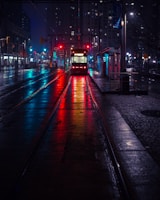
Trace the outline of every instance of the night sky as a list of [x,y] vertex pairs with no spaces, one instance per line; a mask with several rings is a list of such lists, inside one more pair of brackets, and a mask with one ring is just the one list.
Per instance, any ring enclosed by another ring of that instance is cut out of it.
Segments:
[[47,35],[46,34],[46,24],[45,19],[42,12],[45,8],[45,3],[42,3],[34,5],[35,4],[30,3],[26,3],[22,5],[26,13],[30,18],[31,22],[31,38],[33,50],[38,51],[36,52],[41,52],[43,49],[44,45],[40,44],[40,37],[44,37],[44,39]]

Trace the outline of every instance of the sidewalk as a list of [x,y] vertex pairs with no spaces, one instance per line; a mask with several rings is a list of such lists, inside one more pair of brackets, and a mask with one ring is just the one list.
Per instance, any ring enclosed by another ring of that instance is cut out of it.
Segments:
[[[160,168],[148,152],[139,139],[128,124],[123,117],[124,112],[130,113],[130,115],[133,115],[132,111],[131,111],[128,103],[127,102],[127,98],[131,105],[132,101],[130,103],[130,98],[136,98],[136,95],[106,95],[103,100],[105,101],[105,107],[100,108],[103,109],[103,113],[105,113],[106,125],[108,132],[109,138],[111,138],[113,146],[116,152],[116,156],[118,159],[119,164],[126,182],[132,195],[132,199],[137,200],[159,200],[160,198],[159,187],[160,189]],[[90,70],[89,74],[97,86],[99,90],[103,93],[112,94],[120,94],[120,84],[119,80],[117,81],[113,80],[109,80],[105,77],[101,77],[97,72]],[[116,103],[121,104],[121,100],[125,104],[125,108],[122,113],[115,107],[113,100],[115,97]],[[133,91],[130,85],[130,94],[134,94],[138,92],[140,93],[144,93],[144,90]],[[134,108],[134,102],[132,106]]]
[[[115,79],[109,77],[103,76],[101,76],[100,72],[97,71],[92,69],[89,69],[89,74],[92,79],[93,79],[101,93],[121,94],[123,93],[126,94],[148,94],[148,89],[147,80],[143,79],[145,78],[143,77],[138,76],[138,74],[130,73],[121,74],[120,76]],[[122,76],[128,74],[128,78],[127,82],[124,78],[122,81]]]

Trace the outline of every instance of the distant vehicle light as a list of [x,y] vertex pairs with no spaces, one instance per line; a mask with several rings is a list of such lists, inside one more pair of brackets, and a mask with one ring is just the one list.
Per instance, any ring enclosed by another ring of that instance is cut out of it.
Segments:
[[75,53],[74,56],[83,56],[85,54],[81,53]]

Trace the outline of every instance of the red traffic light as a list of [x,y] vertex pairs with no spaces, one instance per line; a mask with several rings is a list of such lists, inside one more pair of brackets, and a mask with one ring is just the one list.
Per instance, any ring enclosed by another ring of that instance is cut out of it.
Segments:
[[87,43],[86,48],[89,49],[90,47],[89,43],[88,45]]
[[63,45],[62,44],[58,46],[60,48],[58,49],[63,49]]

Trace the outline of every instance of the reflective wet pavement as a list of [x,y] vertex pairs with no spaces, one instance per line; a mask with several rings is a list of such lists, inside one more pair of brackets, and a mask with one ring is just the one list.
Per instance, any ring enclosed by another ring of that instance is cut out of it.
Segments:
[[[106,86],[108,79],[103,84],[104,78],[98,77],[98,80],[92,75],[94,83],[99,84],[98,86],[102,91],[106,91],[106,97],[99,103],[104,106],[102,106],[103,112],[106,113],[106,122],[115,148],[117,153],[120,160],[120,165],[126,175],[127,175],[129,184],[133,189],[132,194],[133,192],[133,199],[146,199],[144,200],[156,199],[156,200],[160,199],[159,189],[160,187],[160,167],[148,152],[148,148],[145,148],[132,130],[137,128],[136,124],[139,118],[139,115],[130,113],[130,117],[137,115],[137,120],[132,125],[132,129],[124,119],[121,114],[128,116],[127,114],[125,115],[124,112],[131,112],[130,106],[134,108],[134,104],[136,104],[136,95],[128,95],[130,96],[124,95],[112,95],[108,96],[107,94],[108,92]],[[142,99],[141,108],[149,103],[150,99],[146,97],[144,102],[142,97],[138,97]],[[147,127],[147,118],[145,123],[141,125]],[[158,110],[158,105],[156,102],[155,106]],[[116,109],[120,106],[120,110]],[[123,102],[122,106],[119,105]],[[102,102],[106,101],[105,104]],[[152,136],[151,132],[150,139]],[[145,136],[148,137],[148,134]],[[159,136],[157,139],[159,140]]]
[[8,86],[12,86],[12,85],[16,84],[21,81],[24,81],[31,78],[42,75],[50,71],[50,69],[42,68],[34,69],[36,68],[27,69],[26,67],[26,69],[22,67],[17,70],[16,70],[12,67],[6,67],[2,70],[1,68],[0,75],[0,91],[1,91],[8,87]]
[[100,151],[98,147],[100,145],[98,139],[97,133],[99,132],[96,121],[97,121],[94,108],[90,97],[88,94],[86,86],[85,76],[72,77],[71,87],[63,99],[53,120],[44,140],[40,145],[38,152],[36,154],[29,170],[22,181],[20,185],[19,191],[17,191],[17,200],[40,199],[74,199],[78,200],[83,199],[99,199],[103,200],[108,199],[114,199],[115,194],[112,193],[111,180],[107,174],[107,170],[100,161],[96,157],[95,153]]
[[135,134],[124,120],[122,116],[116,108],[111,106],[108,110],[107,115],[108,119],[107,122],[110,132],[114,146],[118,155],[120,161],[120,165],[125,175],[127,175],[127,180],[129,184],[132,188],[133,199],[142,199],[149,200],[154,199],[158,200],[160,197],[159,191],[160,185],[160,169],[157,163],[153,159],[141,143]]
[[[105,86],[110,83],[102,77],[96,74],[91,74],[92,79],[94,83],[99,87],[101,92],[106,94],[106,98],[103,98],[99,104],[102,105],[102,109],[106,116],[106,124],[107,124],[111,139],[118,155],[121,167],[125,175],[127,175],[129,184],[132,188],[133,199],[140,199],[149,200],[153,199],[157,200],[160,199],[159,189],[160,187],[160,167],[148,152],[148,149],[143,146],[143,145],[135,134],[132,129],[136,128],[136,121],[135,126],[131,128],[121,115],[125,112],[130,112],[131,109],[129,109],[130,106],[134,107],[136,96],[129,95],[112,95],[108,96],[108,88]],[[145,103],[142,98],[142,103],[141,108],[149,102],[149,98],[147,102],[147,98]],[[147,126],[147,118],[145,123],[141,125]],[[122,106],[116,106],[116,104],[120,105],[122,101],[123,102]],[[119,110],[115,107],[120,107],[121,109]],[[156,104],[155,107],[158,108],[158,104]],[[132,113],[130,113],[130,114],[132,118]],[[137,115],[137,119],[140,117]],[[145,137],[148,137],[147,133]],[[134,118],[136,115],[134,113]],[[126,107],[126,109],[123,108]]]
[[[156,200],[160,199],[159,191],[160,185],[160,168],[151,157],[143,146],[137,138],[134,133],[125,121],[119,111],[113,106],[107,106],[105,111],[106,115],[107,126],[110,134],[112,138],[113,143],[120,159],[120,165],[126,176],[130,186],[135,189],[132,189],[133,199],[137,200],[141,199],[146,200]],[[68,160],[68,167],[71,167],[69,162],[71,158],[74,158],[74,148],[80,148],[80,151],[84,156],[87,152],[83,149],[84,147],[83,145],[82,147],[77,144],[76,146],[70,147]],[[70,121],[72,128],[74,125],[72,120],[71,122],[70,119],[63,109],[66,105],[65,103],[61,105],[61,109],[62,113],[67,117],[64,118]],[[61,115],[57,120],[57,127],[59,131],[64,130],[64,128],[61,124]],[[80,119],[84,113],[76,109],[79,113],[78,114]],[[75,184],[74,194],[77,195],[78,191]],[[46,180],[45,184],[47,184],[47,179],[51,177],[46,176],[43,180]],[[104,87],[103,83],[102,81],[98,87]],[[68,179],[67,180],[68,174],[65,178],[67,184],[69,184]],[[94,176],[94,174],[92,166],[90,169],[93,173],[91,176]],[[83,106],[83,104],[75,104],[75,106]],[[81,199],[83,196],[83,199],[88,199],[82,195],[80,195]],[[77,168],[79,174],[83,172],[78,170],[80,168]],[[32,185],[34,188],[34,182],[32,183],[32,180],[30,180]],[[80,124],[85,124],[83,119]],[[77,135],[79,132],[80,128],[77,129]],[[63,172],[61,179],[65,175]],[[8,84],[5,84],[2,86],[8,86]],[[62,172],[60,167],[59,173]],[[49,187],[49,191],[53,189]],[[99,79],[99,83],[102,79]],[[78,135],[74,137],[78,138]],[[62,184],[59,181],[58,184]],[[7,83],[7,78],[5,82]],[[61,192],[59,190],[59,195]],[[40,160],[44,157],[37,159],[41,159]],[[35,170],[37,169],[35,166]],[[70,191],[71,193],[74,191]],[[94,192],[93,195],[94,198]]]

